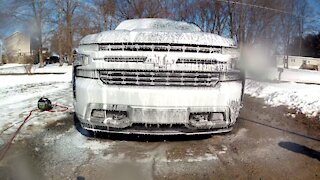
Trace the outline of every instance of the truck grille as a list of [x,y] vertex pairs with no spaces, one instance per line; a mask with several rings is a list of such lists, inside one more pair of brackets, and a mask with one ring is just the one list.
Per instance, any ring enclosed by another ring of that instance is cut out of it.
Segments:
[[221,53],[222,51],[222,47],[209,46],[201,45],[180,44],[171,44],[161,43],[163,44],[137,43],[132,44],[124,43],[113,43],[111,44],[99,44],[99,51],[150,51],[155,52],[153,51],[164,52],[184,52],[205,53]]
[[220,64],[227,64],[224,62],[219,62],[215,59],[203,59],[187,58],[178,58],[178,61],[177,59],[176,64],[213,64],[211,65]]
[[218,82],[219,78],[219,73],[205,72],[194,72],[172,71],[153,71],[131,70],[101,70],[100,73],[100,78],[103,83],[110,85],[124,85],[147,86],[202,86],[207,87],[214,86]]
[[110,56],[103,59],[108,62],[145,62],[147,58],[148,57],[142,56],[135,57],[129,56],[131,57],[119,56],[120,57],[115,56],[111,57],[113,56]]

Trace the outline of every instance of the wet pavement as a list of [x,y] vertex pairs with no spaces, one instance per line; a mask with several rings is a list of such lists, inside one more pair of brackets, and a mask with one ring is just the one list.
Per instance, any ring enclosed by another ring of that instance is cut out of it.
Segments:
[[168,137],[103,135],[98,138],[85,138],[74,127],[71,113],[67,118],[47,124],[43,131],[38,131],[32,136],[21,138],[13,144],[5,159],[0,164],[0,179],[12,178],[21,179],[80,179],[84,180],[99,179],[236,179],[320,179],[320,122],[319,117],[308,118],[301,114],[294,114],[294,110],[289,110],[285,107],[271,107],[264,105],[262,100],[257,99],[246,96],[244,100],[244,105],[239,118],[232,132],[210,136],[198,136],[194,137],[178,136]]

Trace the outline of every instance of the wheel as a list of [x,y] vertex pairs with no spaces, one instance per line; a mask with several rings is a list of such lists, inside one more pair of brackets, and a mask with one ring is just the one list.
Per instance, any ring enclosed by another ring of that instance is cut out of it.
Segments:
[[87,137],[94,137],[94,132],[89,130],[87,130],[82,127],[80,122],[75,113],[74,113],[73,117],[74,121],[74,125],[78,132]]

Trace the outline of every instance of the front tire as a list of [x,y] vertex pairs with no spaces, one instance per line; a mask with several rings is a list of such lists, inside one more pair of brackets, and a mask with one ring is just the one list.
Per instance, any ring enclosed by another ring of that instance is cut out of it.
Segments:
[[87,130],[82,127],[80,122],[75,113],[74,113],[73,117],[74,121],[74,125],[78,132],[84,136],[89,137],[94,137],[94,132],[89,130]]

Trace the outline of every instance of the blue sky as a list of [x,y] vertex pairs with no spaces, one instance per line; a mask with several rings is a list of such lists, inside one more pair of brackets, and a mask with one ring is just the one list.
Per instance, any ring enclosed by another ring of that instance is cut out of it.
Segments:
[[[313,11],[314,15],[311,18],[306,20],[306,22],[310,22],[310,24],[308,24],[313,26],[312,29],[316,28],[314,29],[316,30],[311,31],[307,28],[304,30],[306,30],[305,34],[311,33],[315,33],[320,31],[320,0],[307,0],[309,3],[314,12]],[[4,37],[6,37],[10,35],[16,31],[23,31],[24,27],[18,26],[20,25],[14,25],[16,26],[11,26],[6,29],[2,29],[2,33]],[[90,0],[82,0],[80,1],[89,3],[92,1]],[[4,3],[5,5],[5,1],[2,1],[0,0],[0,3]]]
[[320,0],[308,0],[310,4],[314,7],[315,7],[315,8],[319,13],[320,11],[320,7],[319,3],[316,2]]
[[314,10],[314,14],[313,18],[316,23],[316,25],[319,32],[320,30],[320,0],[308,0],[310,5]]

